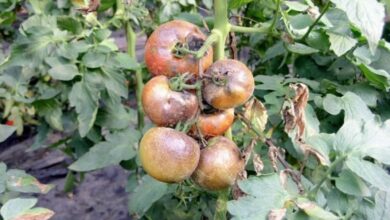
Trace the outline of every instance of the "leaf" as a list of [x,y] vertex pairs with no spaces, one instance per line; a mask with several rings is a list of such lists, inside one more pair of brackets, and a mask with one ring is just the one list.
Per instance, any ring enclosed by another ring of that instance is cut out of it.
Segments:
[[52,99],[48,100],[43,100],[35,101],[33,104],[37,111],[40,116],[45,118],[46,122],[53,128],[58,130],[61,131],[63,130],[62,119],[62,111],[61,106],[56,100]]
[[74,18],[70,16],[58,16],[57,19],[57,24],[60,29],[68,31],[76,35],[81,33],[83,28],[80,22]]
[[336,55],[340,57],[350,50],[357,44],[357,40],[348,36],[345,36],[328,32],[329,40],[331,44],[330,49],[334,51]]
[[130,193],[128,205],[129,209],[129,213],[138,217],[138,218],[142,217],[149,208],[158,200],[168,192],[168,184],[158,181],[147,175],[145,175],[142,179],[141,183]]
[[319,50],[305,45],[300,43],[295,43],[293,44],[289,44],[287,45],[287,49],[291,52],[295,53],[300,54],[306,55],[315,53],[319,52]]
[[9,137],[16,131],[16,127],[5,125],[0,124],[0,143],[4,141]]
[[245,104],[244,117],[250,121],[253,128],[260,132],[262,132],[265,130],[268,119],[268,116],[267,111],[265,107],[262,102],[255,98],[254,98]]
[[28,198],[30,199],[24,198],[16,198],[14,199],[9,200],[1,207],[0,212],[1,216],[6,220],[13,220],[20,215],[27,211],[33,207],[34,207],[37,202],[37,199],[33,198]]
[[53,185],[48,185],[40,183],[36,178],[28,174],[24,171],[23,170],[9,169],[7,173],[7,189],[11,191],[26,193],[41,193],[45,194],[49,192],[53,187]]
[[377,47],[378,43],[381,38],[384,25],[385,9],[383,5],[376,0],[347,0],[349,1],[341,0],[331,0],[337,7],[346,12],[347,15],[350,21],[360,29],[362,33],[367,39],[370,46],[371,53],[374,53]]
[[390,177],[384,169],[378,165],[372,163],[355,157],[349,157],[346,162],[346,166],[357,175],[375,187],[376,187],[381,190],[385,191],[389,191],[388,183],[390,182]]
[[301,209],[310,217],[314,219],[323,220],[338,220],[339,218],[332,213],[328,211],[325,210],[315,203],[305,198],[298,198],[296,202],[296,205]]
[[132,128],[127,129],[122,131],[107,135],[106,140],[95,145],[85,154],[78,159],[77,161],[70,165],[69,169],[80,172],[90,171],[106,167],[110,165],[115,165],[119,163],[124,160],[128,160],[136,156],[137,151],[136,150],[140,136],[140,133],[136,130]]
[[125,82],[126,80],[125,76],[116,70],[107,68],[102,68],[103,72],[102,76],[103,78],[103,83],[104,83],[107,90],[114,93],[115,94],[124,98],[128,98],[128,90]]
[[323,106],[324,110],[333,115],[338,115],[341,111],[343,108],[343,104],[344,104],[341,98],[336,96],[332,94],[327,94],[323,100]]
[[229,0],[229,8],[232,9],[238,8],[243,6],[253,1],[254,0]]
[[284,1],[283,4],[287,5],[290,11],[291,10],[302,12],[304,12],[308,10],[309,8],[309,6],[305,4],[299,2],[291,1]]
[[388,218],[390,215],[390,193],[388,192],[382,191],[378,191],[375,196],[375,205],[373,209],[369,214],[366,219],[384,220],[388,219]]
[[365,182],[363,182],[360,178],[350,171],[348,170],[343,170],[336,179],[336,186],[338,189],[344,193],[354,196],[363,197],[361,196],[367,197],[371,195],[370,189],[366,186]]
[[116,66],[121,68],[131,70],[135,70],[140,68],[140,66],[135,59],[129,56],[128,54],[124,53],[116,53],[116,54],[113,60]]
[[82,61],[85,66],[91,68],[97,68],[101,67],[105,64],[106,56],[106,55],[102,53],[89,51],[82,57]]
[[79,74],[77,67],[73,64],[66,64],[62,65],[59,65],[55,66],[48,71],[49,75],[53,77],[53,79],[67,81],[72,80],[76,75],[80,75]]
[[76,112],[79,114],[77,118],[79,123],[79,132],[82,137],[85,137],[86,135],[92,127],[95,121],[98,109],[98,103],[100,92],[95,88],[88,86],[86,82],[82,81],[77,83],[73,85],[71,92],[69,94],[69,101],[71,106],[76,108]]
[[6,189],[6,171],[7,167],[5,163],[0,162],[0,194],[4,192]]
[[11,220],[47,220],[54,216],[55,213],[52,211],[48,209],[44,208],[34,208],[23,212],[23,214],[17,216],[16,218],[15,218]]
[[283,187],[280,181],[278,174],[273,174],[271,175],[256,177],[251,177],[247,180],[239,181],[238,184],[241,190],[247,194],[247,196],[242,197],[237,200],[233,200],[228,202],[227,207],[230,214],[233,215],[233,219],[266,219],[271,210],[278,209],[282,208],[284,203],[290,198],[287,192]]

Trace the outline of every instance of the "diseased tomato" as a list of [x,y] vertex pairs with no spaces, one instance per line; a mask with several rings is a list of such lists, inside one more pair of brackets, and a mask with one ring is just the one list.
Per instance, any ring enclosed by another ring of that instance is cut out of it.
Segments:
[[236,107],[243,104],[252,96],[254,89],[254,79],[251,71],[242,62],[230,59],[226,59],[224,60],[220,60],[214,63],[207,71],[205,75],[206,77],[204,81],[203,91],[202,91],[205,101],[211,105],[215,108],[223,110]]
[[232,124],[234,120],[234,109],[232,108],[233,109],[223,110],[218,110],[214,112],[210,113],[204,113],[200,114],[199,119],[198,117],[197,125],[194,125],[192,129],[193,133],[197,134],[199,132],[205,137],[211,137],[221,135],[225,133],[229,128]]
[[148,81],[144,87],[142,94],[142,102],[144,110],[146,114],[150,119],[153,123],[159,126],[173,126],[182,121],[186,121],[191,118],[195,117],[198,110],[198,100],[196,96],[192,93],[185,91],[178,92],[170,89],[169,84],[169,80],[166,76],[160,75],[162,76],[157,76]]
[[180,182],[190,177],[198,165],[200,154],[200,147],[196,141],[192,138],[183,133],[170,128],[156,127],[146,132],[140,143],[140,159],[143,167],[148,174],[159,181],[170,183]]
[[226,188],[234,183],[238,175],[244,168],[244,161],[242,158],[240,151],[234,142],[223,136],[218,136],[210,139],[206,148],[201,150],[201,154],[199,164],[192,176],[193,180],[199,185],[207,189],[214,190],[218,190]]
[[[198,62],[194,55],[186,54],[178,57],[175,51],[175,46],[180,45],[187,45],[190,50],[196,51],[201,47],[206,39],[206,37],[197,26],[185,21],[179,20],[173,20],[158,27],[151,35],[147,41],[145,47],[145,55],[144,55],[146,66],[152,75],[165,75],[169,77],[188,72],[197,75],[199,70],[198,67]],[[213,63],[213,52],[211,46],[203,58],[200,60],[203,70],[205,70]]]

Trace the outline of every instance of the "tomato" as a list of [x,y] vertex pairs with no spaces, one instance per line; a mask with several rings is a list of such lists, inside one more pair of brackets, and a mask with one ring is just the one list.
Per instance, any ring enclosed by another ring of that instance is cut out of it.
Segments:
[[[198,50],[206,39],[206,37],[197,26],[185,21],[179,20],[173,20],[158,27],[151,35],[147,41],[145,47],[145,55],[144,55],[146,66],[152,75],[165,75],[169,77],[175,76],[175,75],[188,72],[197,75],[199,70],[198,67],[198,61],[193,55],[187,54],[179,57],[175,53],[175,46],[179,44],[188,45],[189,49],[196,51]],[[202,69],[205,70],[213,63],[213,52],[211,47],[200,61],[202,65]]]
[[11,126],[15,125],[14,124],[14,121],[12,120],[7,120],[6,123],[6,125]]
[[217,110],[216,112],[210,113],[202,113],[199,117],[196,125],[193,126],[192,130],[194,133],[198,133],[198,132],[197,128],[201,134],[206,137],[211,137],[221,135],[225,133],[229,128],[232,124],[234,120],[234,109],[230,109],[226,110]]
[[170,128],[159,127],[155,127],[146,132],[140,143],[140,160],[145,171],[154,178],[162,182],[173,183],[181,182],[191,176],[198,164],[200,156],[200,147],[194,139],[183,133]]
[[172,126],[176,125],[179,121],[186,121],[191,118],[195,117],[198,110],[198,100],[196,95],[192,93],[185,91],[178,92],[170,89],[169,84],[169,79],[165,76],[161,75],[153,78],[147,82],[143,90],[142,95],[142,102],[144,111],[153,123],[159,126]]
[[233,185],[238,175],[244,168],[245,163],[238,148],[235,143],[227,138],[222,136],[218,136],[213,138],[209,140],[207,147],[201,150],[201,154],[199,164],[192,176],[193,180],[199,185],[207,189],[212,190],[218,190],[223,189],[231,185]]
[[223,110],[236,107],[243,104],[252,96],[254,89],[254,79],[251,71],[242,62],[230,59],[226,59],[215,62],[207,71],[205,75],[204,84],[202,93],[205,101],[215,108]]

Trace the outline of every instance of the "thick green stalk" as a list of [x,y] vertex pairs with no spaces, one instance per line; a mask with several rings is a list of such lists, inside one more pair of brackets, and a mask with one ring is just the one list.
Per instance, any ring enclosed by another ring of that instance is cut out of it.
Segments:
[[216,211],[213,219],[216,220],[226,220],[227,212],[227,202],[229,198],[230,190],[231,189],[227,189],[223,190],[218,193],[218,197],[216,205]]
[[[144,126],[144,113],[142,103],[142,92],[144,84],[143,83],[142,71],[139,67],[136,71],[136,94],[137,102],[138,122],[138,126],[139,130],[142,130]],[[131,21],[127,21],[125,24],[126,35],[127,39],[127,47],[129,56],[137,60],[136,55],[136,43],[137,37],[131,25]]]
[[124,0],[116,0],[116,11],[115,16],[118,16],[119,17],[124,15],[125,9]]

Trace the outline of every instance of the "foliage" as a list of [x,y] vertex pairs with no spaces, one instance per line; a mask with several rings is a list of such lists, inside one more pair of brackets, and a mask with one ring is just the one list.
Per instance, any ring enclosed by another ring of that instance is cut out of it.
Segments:
[[[236,219],[387,219],[390,176],[386,170],[390,162],[390,95],[390,64],[389,26],[385,21],[386,10],[390,9],[389,1],[365,0],[294,1],[282,0],[228,0],[229,16],[232,23],[250,28],[230,35],[225,56],[242,60],[253,70],[256,82],[255,98],[261,100],[248,109],[238,109],[237,118],[233,127],[233,139],[244,153],[253,146],[254,151],[250,151],[246,168],[248,178],[239,180],[222,204],[229,211],[226,216]],[[213,0],[180,0],[136,1],[123,5],[118,1],[102,1],[98,12],[83,14],[78,9],[84,6],[67,1],[34,1],[0,0],[0,45],[0,115],[4,120],[0,126],[0,143],[13,133],[22,134],[24,126],[36,126],[37,134],[33,149],[48,147],[58,148],[75,160],[70,166],[68,186],[78,179],[73,174],[90,171],[117,164],[132,171],[128,180],[129,212],[132,217],[150,219],[189,219],[212,218],[221,212],[221,192],[206,191],[189,180],[176,184],[160,183],[142,172],[137,156],[138,141],[146,129],[137,126],[137,111],[129,106],[127,100],[134,100],[140,83],[136,76],[141,73],[144,79],[149,76],[141,61],[131,54],[135,51],[121,52],[112,36],[112,32],[130,27],[148,35],[161,23],[174,19],[183,19],[211,29],[214,23]],[[0,213],[4,219],[14,219],[23,215],[53,215],[51,211],[35,207],[36,199],[16,197],[14,193],[46,192],[47,187],[22,171],[6,170],[5,164],[0,164],[0,194],[2,206]],[[65,138],[55,143],[45,139],[52,132],[61,132]],[[5,121],[13,121],[12,125],[5,125]],[[128,45],[134,42],[128,37]]]

